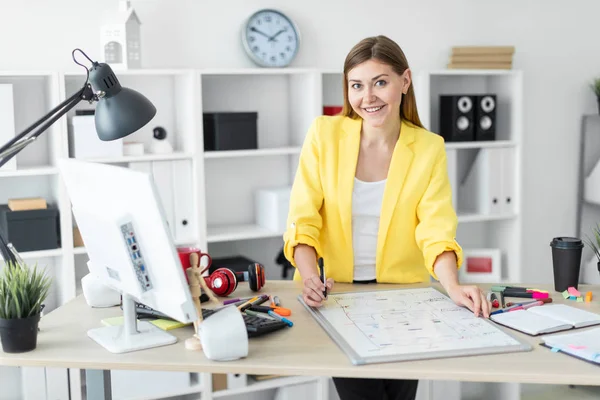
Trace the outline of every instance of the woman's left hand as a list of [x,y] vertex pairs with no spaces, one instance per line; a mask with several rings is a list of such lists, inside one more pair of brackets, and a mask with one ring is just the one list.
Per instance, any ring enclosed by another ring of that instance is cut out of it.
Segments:
[[458,284],[450,287],[446,290],[450,298],[458,305],[467,307],[477,316],[483,315],[485,318],[489,318],[491,308],[491,302],[487,300],[485,293],[477,286],[471,285],[462,285]]

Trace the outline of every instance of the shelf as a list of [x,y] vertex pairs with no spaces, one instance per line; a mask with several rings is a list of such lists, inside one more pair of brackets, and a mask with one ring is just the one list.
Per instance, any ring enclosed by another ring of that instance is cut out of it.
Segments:
[[448,69],[446,70],[440,70],[430,71],[426,73],[433,76],[458,75],[511,75],[520,73],[520,70],[502,69]]
[[170,392],[166,391],[158,393],[157,395],[153,396],[128,397],[128,400],[158,400],[178,396],[176,397],[200,393],[204,390],[202,383],[197,383],[187,388],[174,390]]
[[[252,224],[241,224],[239,225],[221,225],[208,227],[208,236],[207,241],[210,243],[243,240],[278,237],[283,236],[283,232],[274,232],[265,228]],[[458,218],[459,223],[480,222],[500,220],[507,220],[516,218],[516,214],[500,214],[496,215],[459,213]]]
[[454,149],[465,149],[488,148],[494,148],[513,147],[517,147],[517,142],[510,140],[499,140],[495,141],[479,141],[457,142],[450,142],[445,145],[447,150]]
[[318,70],[313,68],[224,68],[214,69],[202,69],[198,70],[201,75],[272,75],[286,75],[308,73],[318,72]]
[[57,249],[54,249],[34,251],[24,252],[19,252],[20,257],[24,260],[31,259],[37,259],[51,257],[57,257],[63,255],[63,251],[62,247]]
[[193,155],[189,153],[174,152],[176,153],[164,154],[147,154],[139,156],[128,156],[105,158],[98,158],[82,159],[83,161],[103,163],[122,163],[137,162],[160,161],[178,160],[185,159],[192,159]]
[[[179,246],[186,245],[194,244],[198,241],[192,238],[190,238],[186,240],[175,240],[174,243],[175,246]],[[73,254],[76,255],[82,255],[87,254],[87,251],[85,247],[75,247],[73,250]]]
[[228,225],[208,226],[208,236],[207,240],[209,243],[214,242],[221,242],[241,240],[265,238],[283,236],[283,233],[275,232],[269,230],[253,224],[244,224],[240,225]]
[[257,381],[249,379],[249,384],[245,387],[215,391],[212,394],[213,398],[217,398],[222,397],[243,394],[259,391],[272,389],[291,385],[295,385],[312,382],[316,383],[319,378],[318,377],[304,376],[294,376],[288,377],[274,378],[261,381]]
[[9,78],[18,77],[49,77],[53,76],[54,72],[50,71],[34,71],[36,70],[28,71],[15,71],[8,70],[4,71],[0,71],[0,77],[11,77]]
[[46,176],[58,174],[58,169],[55,167],[28,167],[20,169],[14,170],[0,170],[0,177],[13,177],[36,176]]
[[462,213],[458,212],[458,222],[461,223],[476,222],[480,222],[500,220],[507,220],[516,218],[518,216],[515,214],[482,214]]
[[280,155],[299,154],[301,149],[300,147],[281,147],[283,148],[260,149],[239,150],[223,151],[206,151],[203,156],[207,159],[220,158],[243,157],[255,157],[276,155]]

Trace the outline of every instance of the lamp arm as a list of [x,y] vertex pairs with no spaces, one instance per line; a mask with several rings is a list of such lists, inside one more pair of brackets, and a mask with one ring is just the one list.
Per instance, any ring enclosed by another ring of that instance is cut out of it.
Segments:
[[[86,83],[82,89],[60,104],[24,131],[8,142],[0,148],[0,168],[26,146],[32,142],[54,123],[82,100],[88,100],[91,102],[96,99],[90,85]],[[27,135],[41,124],[43,124],[38,130],[25,139]],[[22,144],[23,140],[27,143]]]
[[[0,150],[0,168],[19,152],[38,137],[49,127],[81,101],[86,100],[93,101],[98,98],[94,94],[91,86],[86,81],[86,85],[80,90],[64,101],[41,118],[24,131],[1,147]],[[17,264],[20,258],[12,246],[9,245],[2,231],[0,229],[0,255],[6,263],[10,263]],[[38,127],[40,128],[27,138],[25,137]]]

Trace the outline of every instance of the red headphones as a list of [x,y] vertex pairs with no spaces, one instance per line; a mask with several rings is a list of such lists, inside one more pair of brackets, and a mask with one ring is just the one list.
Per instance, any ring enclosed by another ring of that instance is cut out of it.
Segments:
[[258,263],[249,264],[247,271],[235,272],[228,268],[219,268],[213,272],[210,276],[204,278],[207,285],[217,296],[227,296],[232,293],[237,288],[238,282],[249,282],[250,289],[255,292],[260,291],[265,284],[265,278],[264,267]]

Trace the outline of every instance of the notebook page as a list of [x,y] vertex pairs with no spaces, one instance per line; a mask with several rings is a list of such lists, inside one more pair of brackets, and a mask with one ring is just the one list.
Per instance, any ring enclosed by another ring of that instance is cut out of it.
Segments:
[[600,342],[598,339],[600,336],[600,327],[582,331],[576,331],[573,333],[548,336],[544,336],[540,339],[549,346],[553,348],[557,348],[566,353],[574,355],[600,364]]
[[530,313],[528,310],[518,310],[492,315],[489,318],[498,323],[531,335],[537,335],[543,333],[549,333],[572,328],[572,325],[544,316]]
[[536,314],[550,317],[572,325],[577,328],[591,325],[600,324],[600,315],[567,305],[561,304],[557,304],[555,305],[545,305],[537,307],[533,307],[528,309],[529,312]]

